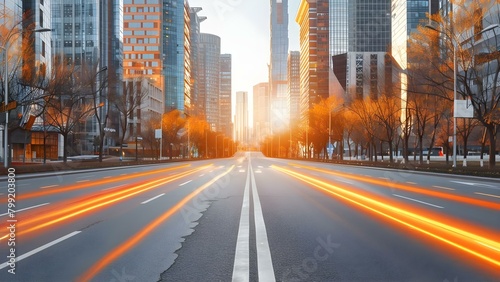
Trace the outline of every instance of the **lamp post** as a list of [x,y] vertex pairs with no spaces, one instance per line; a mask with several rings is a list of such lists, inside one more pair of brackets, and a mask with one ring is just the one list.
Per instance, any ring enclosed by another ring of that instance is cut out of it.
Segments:
[[[453,117],[454,121],[453,130],[453,147],[452,151],[453,155],[453,167],[457,167],[457,113],[456,111],[457,101],[457,56],[456,51],[457,53],[458,43],[457,38],[462,36],[463,33],[459,33],[457,37],[452,36],[451,38],[453,46],[453,88],[454,93],[453,97],[454,103],[454,113]],[[488,26],[479,32],[474,34],[470,37],[463,42],[468,42],[471,38],[493,29],[499,26],[498,24]],[[431,25],[424,26],[429,29],[433,30],[439,33],[443,34],[444,33]],[[471,47],[474,48],[474,46]]]

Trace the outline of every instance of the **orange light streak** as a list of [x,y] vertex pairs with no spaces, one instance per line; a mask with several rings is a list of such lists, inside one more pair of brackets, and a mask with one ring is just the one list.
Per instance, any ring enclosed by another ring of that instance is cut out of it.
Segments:
[[[132,184],[123,189],[106,191],[96,194],[90,196],[86,195],[84,200],[82,198],[80,203],[76,203],[75,199],[60,204],[51,212],[42,213],[38,210],[37,215],[29,217],[18,222],[18,230],[17,235],[23,235],[67,220],[75,217],[98,209],[123,200],[173,181],[177,180],[207,168],[212,165],[206,165],[174,175],[139,184]],[[9,235],[1,236],[0,241],[7,239]]]
[[118,246],[102,258],[87,270],[78,280],[81,281],[89,281],[106,267],[129,250],[133,248],[153,231],[157,228],[196,196],[219,179],[229,173],[234,168],[233,164],[229,169],[214,178],[189,194],[184,198],[163,214],[158,217],[127,240]]
[[320,172],[338,176],[375,185],[380,186],[384,188],[393,188],[410,192],[416,193],[448,200],[459,202],[491,209],[496,210],[500,210],[500,203],[497,203],[479,199],[469,198],[464,196],[449,194],[439,191],[434,191],[426,189],[413,186],[407,185],[381,180],[370,178],[366,176],[361,177],[355,175],[337,172],[333,172],[329,170],[296,164],[289,164],[294,166]]
[[[131,174],[123,176],[119,176],[111,178],[104,178],[101,180],[97,180],[89,182],[80,183],[63,187],[59,186],[49,187],[44,188],[44,190],[27,193],[23,193],[18,196],[16,200],[23,200],[38,197],[46,196],[54,194],[63,193],[96,186],[135,178],[155,174],[162,173],[174,170],[190,167],[190,164],[184,164],[186,165],[181,165],[164,169],[159,169],[135,174]],[[53,189],[47,189],[51,187]]]
[[[495,268],[495,272],[500,270],[500,242],[494,238],[498,237],[497,233],[486,230],[478,230],[478,227],[472,226],[467,223],[437,215],[427,211],[421,210],[371,194],[365,191],[355,192],[340,187],[281,167],[271,166],[275,169],[311,185],[321,191],[334,196],[371,212],[381,217],[404,226],[419,233],[466,253],[487,263]],[[464,230],[477,230],[480,235],[466,231]],[[450,222],[454,225],[442,223]]]

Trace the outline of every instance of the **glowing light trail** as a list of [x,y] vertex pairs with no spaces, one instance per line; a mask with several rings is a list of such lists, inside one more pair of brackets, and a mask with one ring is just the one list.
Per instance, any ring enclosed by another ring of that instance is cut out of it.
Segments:
[[89,281],[96,275],[103,270],[106,266],[110,264],[125,253],[136,246],[139,243],[147,236],[177,212],[185,205],[204,190],[213,184],[218,180],[229,173],[235,166],[231,166],[228,170],[220,174],[208,182],[189,194],[184,198],[163,214],[150,223],[117,247],[103,257],[87,270],[77,281]]
[[417,187],[413,185],[408,185],[387,181],[372,178],[369,176],[359,176],[355,175],[336,172],[329,170],[323,169],[297,164],[289,164],[291,165],[313,171],[316,171],[332,175],[334,175],[346,178],[387,188],[392,188],[439,198],[468,204],[478,206],[495,210],[500,210],[500,203],[491,202],[483,200],[458,195],[443,193],[445,192],[435,191]]
[[[495,268],[495,271],[499,271],[500,265],[499,257],[500,243],[497,239],[498,234],[489,230],[480,229],[475,226],[423,210],[404,205],[395,201],[372,194],[366,191],[354,192],[312,177],[290,170],[281,167],[273,166],[273,168],[302,181],[328,194],[332,195],[353,205],[360,207],[381,217],[404,226],[419,233],[462,251],[489,264]],[[472,233],[465,230],[473,230],[477,233]],[[442,222],[448,222],[451,224],[446,224]]]

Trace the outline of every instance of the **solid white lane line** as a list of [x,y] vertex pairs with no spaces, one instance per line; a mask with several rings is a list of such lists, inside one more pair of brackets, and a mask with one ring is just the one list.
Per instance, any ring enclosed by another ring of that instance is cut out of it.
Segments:
[[254,210],[254,216],[256,237],[257,259],[258,271],[258,275],[259,281],[276,281],[273,267],[270,249],[263,214],[259,197],[256,185],[255,176],[251,165],[251,161],[249,161],[249,169],[251,173],[252,183],[252,190]]
[[191,180],[188,181],[183,183],[178,186],[183,186],[193,181]]
[[392,194],[397,197],[398,197],[412,201],[420,203],[434,207],[438,208],[443,209],[444,207],[432,204],[422,201],[407,197],[395,194]]
[[[17,213],[23,211],[28,210],[39,207],[44,206],[50,204],[48,203],[43,203],[45,204],[41,204],[25,208],[14,211]],[[9,213],[2,213],[4,214],[0,214],[0,216],[4,216],[8,214]]]
[[249,267],[250,263],[249,258],[249,235],[250,230],[249,213],[250,204],[249,201],[249,191],[250,171],[248,171],[247,176],[244,192],[239,226],[238,233],[233,269],[232,280],[234,282],[245,282],[249,281]]
[[145,204],[150,202],[166,194],[164,193],[161,194],[156,196],[141,203],[141,204]]
[[[71,233],[53,241],[46,244],[33,250],[26,253],[16,258],[16,262],[18,262],[22,260],[48,248],[74,236],[80,233],[82,231],[75,231]],[[0,269],[2,269],[8,266],[10,262],[6,262],[0,265]]]

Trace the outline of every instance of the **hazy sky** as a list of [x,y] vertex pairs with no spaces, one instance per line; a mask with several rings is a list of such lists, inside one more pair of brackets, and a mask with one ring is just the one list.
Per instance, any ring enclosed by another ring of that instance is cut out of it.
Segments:
[[[236,91],[248,91],[251,96],[253,86],[261,82],[266,82],[268,78],[267,64],[269,63],[270,33],[270,0],[189,0],[190,6],[204,8],[197,14],[208,17],[201,25],[201,32],[214,34],[221,37],[221,52],[232,54],[232,79],[233,96]],[[295,22],[295,17],[299,6],[300,0],[289,0],[289,30],[290,50],[299,50],[298,35],[298,26]]]

